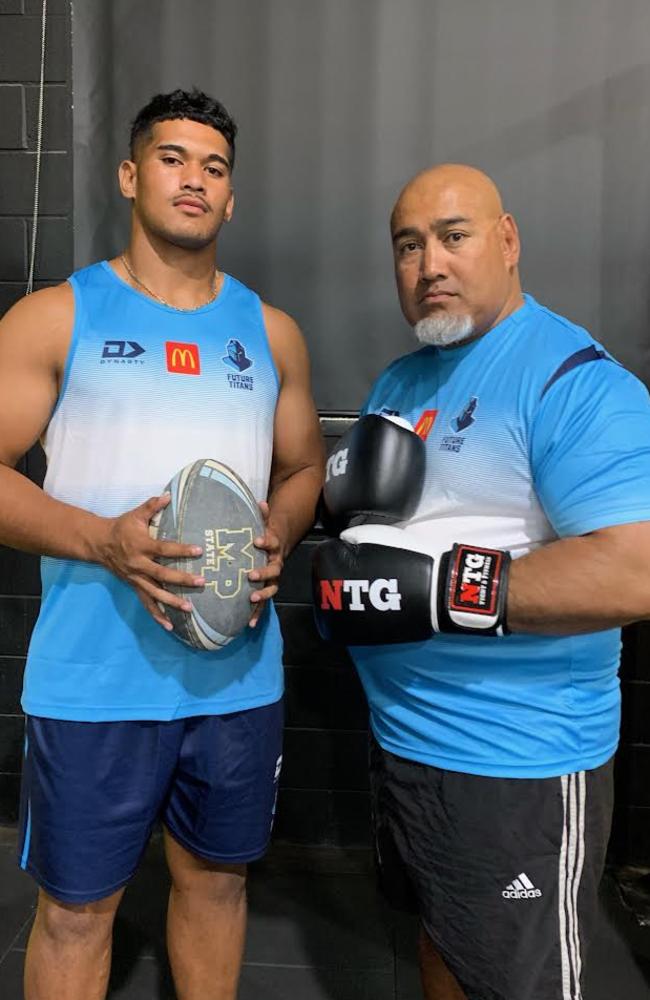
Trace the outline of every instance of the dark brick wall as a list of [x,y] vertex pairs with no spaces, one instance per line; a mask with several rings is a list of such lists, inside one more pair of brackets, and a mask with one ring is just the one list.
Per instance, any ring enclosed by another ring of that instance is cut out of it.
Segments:
[[[367,707],[361,687],[345,649],[321,641],[315,629],[310,602],[309,568],[311,552],[322,536],[315,531],[294,551],[287,564],[277,604],[285,642],[286,716],[285,754],[278,807],[276,837],[303,843],[364,844],[369,840],[369,816],[367,768]],[[329,452],[351,420],[321,416],[321,423]]]
[[[28,271],[36,157],[41,39],[41,0],[0,0],[0,315],[24,294]],[[72,177],[71,58],[69,4],[64,0],[51,0],[48,4],[47,48],[38,250],[36,259],[35,288],[57,283],[72,270]],[[0,822],[15,820],[23,737],[23,718],[18,704],[27,642],[37,613],[40,587],[37,559],[0,547]],[[42,455],[36,449],[22,461],[20,468],[38,482],[42,477]]]
[[[276,830],[277,838],[305,843],[365,843],[368,839],[368,805],[366,769],[366,708],[361,689],[344,651],[323,645],[315,634],[309,605],[307,568],[310,550],[318,537],[312,534],[288,562],[278,604],[285,640],[287,695],[287,726],[284,765]],[[27,271],[35,159],[40,41],[40,0],[0,0],[0,314],[24,293]],[[40,230],[36,288],[62,280],[72,269],[71,65],[69,9],[66,0],[49,0],[49,9]],[[617,797],[611,852],[617,860],[645,864],[650,858],[650,623],[626,629],[622,671],[624,700],[622,744],[617,763]],[[0,547],[0,823],[16,819],[23,727],[19,696],[28,637],[37,613],[39,585],[37,560]],[[20,467],[37,482],[42,477],[42,455],[34,450]],[[338,422],[325,419],[323,428],[331,445],[342,428]]]
[[[35,155],[38,119],[38,86],[40,67],[41,4],[32,0],[0,0],[0,312],[4,311],[23,294],[27,275],[36,159]],[[36,287],[41,287],[66,277],[72,267],[72,177],[71,66],[69,5],[62,1],[48,3],[46,78],[40,197],[40,215],[36,278]]]

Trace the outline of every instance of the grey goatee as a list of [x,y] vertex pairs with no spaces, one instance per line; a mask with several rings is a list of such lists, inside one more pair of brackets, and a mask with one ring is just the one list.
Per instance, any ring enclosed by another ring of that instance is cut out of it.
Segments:
[[459,344],[471,338],[474,332],[473,322],[470,316],[451,316],[442,312],[426,317],[418,321],[413,329],[417,339],[421,344],[443,347]]

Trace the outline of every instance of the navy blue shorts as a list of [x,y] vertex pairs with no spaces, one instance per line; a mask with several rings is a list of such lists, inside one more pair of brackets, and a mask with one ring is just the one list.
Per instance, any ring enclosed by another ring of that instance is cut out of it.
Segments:
[[75,722],[33,717],[26,718],[26,744],[21,797],[19,858],[21,867],[28,871],[45,891],[63,902],[80,903],[104,898],[125,885],[135,872],[156,821],[160,818],[176,841],[196,856],[220,863],[246,863],[262,856],[268,845],[273,819],[282,752],[283,705],[279,703],[220,716],[202,716],[170,721]]

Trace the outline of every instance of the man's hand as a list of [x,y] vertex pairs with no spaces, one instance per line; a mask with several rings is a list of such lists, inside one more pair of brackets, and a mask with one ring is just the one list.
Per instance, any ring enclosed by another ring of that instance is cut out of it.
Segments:
[[266,586],[252,593],[251,602],[256,605],[253,615],[249,623],[250,627],[255,628],[267,602],[278,592],[278,582],[284,563],[283,550],[280,540],[273,528],[269,527],[269,504],[262,500],[259,505],[265,524],[265,535],[254,540],[255,546],[267,552],[267,566],[249,572],[248,576],[251,581],[263,581]]
[[158,497],[153,497],[138,507],[116,518],[105,519],[107,528],[106,536],[100,544],[97,561],[133,587],[145,608],[160,625],[167,630],[172,630],[172,624],[160,608],[157,602],[191,612],[191,605],[186,599],[167,590],[164,585],[171,584],[184,587],[201,587],[205,585],[203,577],[181,572],[162,565],[154,560],[161,558],[188,558],[200,556],[203,550],[199,547],[152,539],[149,532],[149,522],[156,513],[168,505],[171,499],[169,493]]

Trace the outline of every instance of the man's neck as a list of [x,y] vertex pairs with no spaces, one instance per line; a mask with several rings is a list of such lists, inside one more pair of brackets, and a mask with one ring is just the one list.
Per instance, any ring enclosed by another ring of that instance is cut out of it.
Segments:
[[136,231],[132,232],[130,242],[124,253],[126,263],[118,258],[113,264],[122,278],[142,292],[178,309],[195,309],[207,303],[219,289],[222,279],[215,265],[216,241],[198,250],[184,249]]

